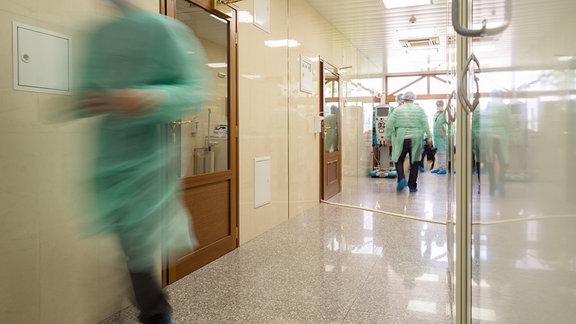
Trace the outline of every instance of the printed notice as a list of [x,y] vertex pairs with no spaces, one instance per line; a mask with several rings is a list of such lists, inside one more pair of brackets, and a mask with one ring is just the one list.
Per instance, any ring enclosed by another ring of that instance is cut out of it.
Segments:
[[308,59],[301,56],[300,59],[301,64],[300,65],[300,91],[312,94],[313,91],[313,83],[312,62]]

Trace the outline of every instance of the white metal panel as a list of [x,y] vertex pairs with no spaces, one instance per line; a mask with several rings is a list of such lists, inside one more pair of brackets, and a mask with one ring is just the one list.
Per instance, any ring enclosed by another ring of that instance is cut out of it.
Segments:
[[254,208],[256,208],[270,203],[271,196],[270,175],[271,165],[271,161],[270,157],[259,157],[254,159]]
[[14,89],[19,90],[63,94],[70,94],[71,90],[70,79],[70,49],[71,37],[46,30],[13,22],[13,46],[14,78]]

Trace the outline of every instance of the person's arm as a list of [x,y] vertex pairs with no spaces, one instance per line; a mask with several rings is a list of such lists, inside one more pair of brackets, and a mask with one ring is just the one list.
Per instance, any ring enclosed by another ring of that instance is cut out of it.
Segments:
[[385,128],[384,133],[385,144],[388,146],[391,146],[391,138],[394,131],[395,131],[396,115],[397,110],[396,109],[391,113],[390,113],[387,119]]
[[426,137],[426,142],[428,145],[432,145],[432,133],[431,133],[429,125],[427,116],[423,109],[421,109],[420,118],[421,123],[424,129],[424,130]]
[[129,85],[124,88],[111,88],[100,89],[90,84],[91,80],[99,80],[99,74],[103,70],[99,66],[101,60],[92,53],[97,53],[96,48],[101,45],[100,36],[94,34],[89,41],[88,53],[81,82],[78,110],[79,116],[89,116],[100,114],[114,113],[120,117],[132,117],[133,122],[166,122],[179,119],[187,112],[195,108],[199,110],[206,93],[204,88],[206,84],[205,58],[202,46],[186,26],[170,18],[159,15],[146,17],[148,35],[153,46],[142,44],[141,55],[146,57],[146,63],[140,69],[146,72],[149,79],[146,83]]
[[207,73],[205,63],[205,56],[203,48],[192,32],[184,25],[175,20],[171,25],[166,25],[165,35],[159,35],[164,39],[157,47],[156,58],[162,61],[161,69],[171,77],[167,81],[149,85],[137,86],[137,89],[156,91],[161,99],[151,112],[156,120],[166,122],[179,119],[186,113],[192,110],[200,110],[200,105],[208,94],[207,83]]

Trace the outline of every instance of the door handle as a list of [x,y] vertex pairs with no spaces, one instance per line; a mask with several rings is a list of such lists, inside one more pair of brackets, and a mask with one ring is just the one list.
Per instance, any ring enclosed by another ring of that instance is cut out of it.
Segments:
[[173,121],[172,120],[171,125],[177,126],[175,125],[191,124],[192,124],[192,120],[179,120],[177,121]]
[[502,25],[492,28],[487,28],[487,23],[486,19],[482,19],[482,28],[477,30],[464,28],[460,23],[459,17],[460,11],[460,0],[452,0],[452,24],[455,31],[460,35],[464,37],[478,37],[491,36],[496,35],[504,31],[510,25],[511,19],[511,0],[505,0],[505,19]]
[[174,121],[170,122],[170,125],[173,130],[174,130],[176,126],[187,124],[191,124],[194,122],[191,120],[176,120],[178,121]]
[[329,129],[333,128],[329,126],[324,126],[323,132],[324,136],[323,138],[326,139],[327,137],[328,128]]
[[480,69],[480,65],[477,57],[473,54],[471,54],[467,61],[460,77],[458,91],[458,97],[460,101],[468,113],[473,113],[479,103],[480,92],[478,78],[474,69],[473,71],[472,69],[474,81],[476,87],[476,91],[473,96],[474,98],[471,103],[464,88],[464,83],[469,71],[471,63],[475,62],[479,70]]

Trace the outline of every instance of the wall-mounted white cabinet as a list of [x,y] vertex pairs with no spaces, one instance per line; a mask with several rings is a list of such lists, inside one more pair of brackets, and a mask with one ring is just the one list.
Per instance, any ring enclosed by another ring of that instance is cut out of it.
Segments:
[[70,70],[71,62],[71,37],[61,34],[15,22],[13,22],[13,48],[14,80],[14,89],[19,90],[70,95],[71,91]]

